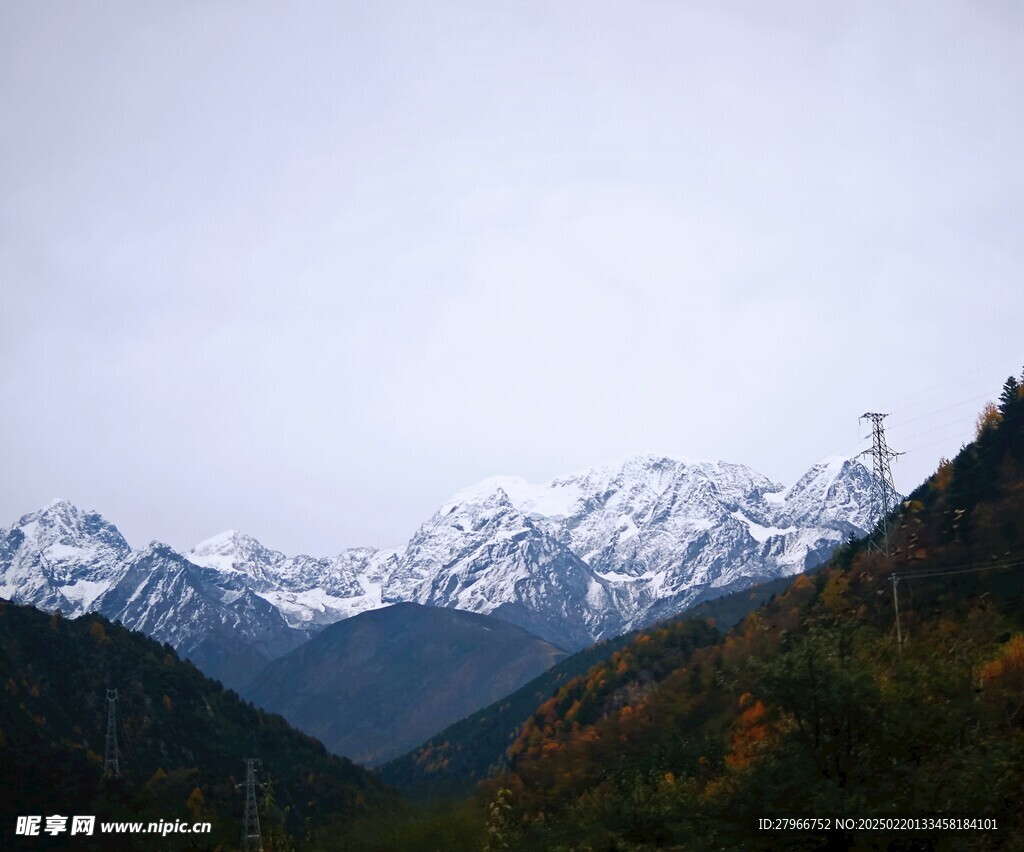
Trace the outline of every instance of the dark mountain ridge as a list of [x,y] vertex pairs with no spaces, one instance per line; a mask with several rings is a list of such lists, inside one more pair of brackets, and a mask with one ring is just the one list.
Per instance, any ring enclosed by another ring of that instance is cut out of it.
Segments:
[[[244,758],[261,759],[260,781],[272,781],[272,803],[267,801],[268,788],[261,788],[260,805],[266,838],[303,838],[310,824],[325,834],[340,831],[357,815],[371,815],[394,806],[394,797],[370,774],[346,760],[330,755],[319,742],[289,726],[281,717],[257,709],[177,657],[175,650],[92,614],[72,620],[0,600],[0,756],[4,763],[4,779],[0,786],[0,811],[6,819],[0,832],[5,848],[14,840],[15,814],[94,814],[100,820],[159,821],[211,821],[214,833],[204,836],[201,848],[235,848],[241,831],[242,795],[235,785],[245,777]],[[108,688],[117,689],[116,712],[120,777],[103,778]],[[75,849],[156,848],[145,836],[96,836],[75,836]],[[159,848],[185,848],[189,843],[173,836],[161,839]],[[323,848],[311,835],[309,848]],[[36,838],[44,846],[50,838]]]
[[264,668],[243,691],[256,703],[283,715],[299,727],[323,740],[330,750],[371,766],[402,753],[437,731],[515,689],[564,658],[566,652],[518,627],[493,617],[451,609],[403,603],[367,612],[329,626],[308,642]]

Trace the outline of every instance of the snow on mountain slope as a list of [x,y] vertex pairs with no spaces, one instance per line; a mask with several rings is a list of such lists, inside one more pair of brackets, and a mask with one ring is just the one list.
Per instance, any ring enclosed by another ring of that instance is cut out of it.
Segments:
[[[243,584],[231,590],[210,584],[200,568],[166,545],[154,541],[146,548],[133,552],[125,562],[125,570],[121,578],[96,600],[95,608],[107,617],[173,646],[184,656],[189,657],[209,675],[237,688],[267,662],[293,649],[310,637],[310,633],[291,628],[276,608]],[[240,672],[240,655],[248,658],[246,667]]]
[[134,553],[114,526],[61,500],[0,531],[0,596],[73,615],[96,609],[194,654],[217,671],[256,667],[329,623],[395,602],[408,601],[499,615],[563,647],[574,648],[676,613],[704,599],[813,566],[850,534],[866,533],[873,525],[873,474],[856,461],[832,458],[812,467],[788,489],[742,465],[646,455],[533,484],[519,477],[495,477],[459,492],[422,525],[403,549],[353,548],[331,557],[287,556],[236,530],[205,540],[183,556],[160,544]]
[[408,601],[501,616],[551,641],[565,641],[575,646],[586,644],[616,610],[616,594],[609,584],[597,577],[584,561],[513,506],[501,485],[490,494],[444,505],[413,537],[394,570],[385,580],[383,599],[387,602]]
[[279,656],[304,641],[306,636],[290,628],[273,606],[245,586],[233,591],[224,591],[205,582],[201,570],[167,545],[154,542],[145,548],[134,552],[126,562],[124,575],[96,601],[97,608],[109,618],[172,645],[185,654],[204,637],[211,633],[231,634],[244,640],[269,657]]
[[66,500],[58,499],[38,511],[24,516],[8,530],[0,530],[0,596],[21,603],[31,604],[50,610],[60,609],[71,618],[93,608],[93,603],[123,572],[122,562],[132,551],[116,527],[94,512],[83,512]]
[[398,551],[353,548],[333,557],[317,558],[305,555],[290,557],[265,547],[254,538],[233,530],[206,540],[189,551],[187,559],[204,569],[203,575],[209,583],[227,589],[243,587],[249,588],[275,606],[293,627],[306,628],[329,624],[360,612],[381,607],[382,574],[397,561]]
[[[184,656],[194,656],[200,645],[205,648],[207,673],[231,683],[241,647],[252,649],[250,669],[292,649],[310,635],[308,631],[291,629],[275,607],[242,583],[212,583],[201,569],[167,546],[156,544],[134,552],[114,525],[95,512],[84,512],[65,500],[57,500],[41,510],[22,517],[12,528],[0,531],[0,596],[48,610],[60,609],[71,618],[93,610],[173,645]],[[231,654],[222,653],[225,644],[237,646]]]
[[782,503],[778,505],[780,522],[800,526],[819,526],[833,528],[847,533],[868,530],[876,521],[872,496],[876,480],[871,472],[859,462],[841,457],[831,457],[809,469],[790,489],[782,493]]
[[[788,491],[743,465],[648,456],[640,456],[534,485],[516,477],[495,477],[458,493],[415,536],[402,563],[401,590],[390,595],[406,594],[419,601],[489,612],[523,601],[530,571],[523,571],[521,554],[500,549],[499,541],[518,535],[516,527],[543,533],[580,559],[592,578],[589,593],[565,590],[577,599],[574,628],[596,639],[667,616],[701,600],[755,582],[799,572],[818,563],[851,532],[864,533],[872,526],[872,474],[857,462],[834,458],[812,468]],[[496,507],[505,505],[506,526],[490,523]],[[548,634],[549,638],[572,646],[572,638]],[[430,565],[444,566],[432,574]]]

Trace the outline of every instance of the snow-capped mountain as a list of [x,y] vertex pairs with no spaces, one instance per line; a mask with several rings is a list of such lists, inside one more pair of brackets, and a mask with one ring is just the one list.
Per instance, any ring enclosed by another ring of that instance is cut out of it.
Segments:
[[134,552],[126,560],[121,578],[95,601],[95,609],[111,619],[172,645],[188,657],[203,643],[222,636],[241,641],[268,661],[300,644],[309,636],[290,627],[276,608],[249,588],[241,585],[236,589],[226,589],[211,583],[202,570],[167,545],[155,541],[145,548]]
[[39,511],[25,515],[10,529],[0,531],[0,597],[31,604],[51,611],[60,608],[64,614],[73,617],[93,609],[95,600],[125,572],[124,561],[131,553],[131,549],[116,527],[94,512],[83,512],[66,500],[55,500]]
[[0,596],[74,616],[93,609],[170,643],[210,673],[231,682],[289,650],[327,624],[395,602],[408,601],[497,615],[563,647],[575,648],[673,614],[707,598],[813,566],[852,533],[861,534],[873,527],[873,475],[857,461],[831,458],[813,467],[788,489],[742,465],[642,455],[534,485],[518,477],[496,477],[459,492],[422,525],[403,549],[352,548],[332,557],[287,556],[242,533],[230,530],[203,542],[184,555],[157,543],[134,552],[112,523],[60,500],[0,531]]
[[380,605],[380,573],[395,554],[359,548],[325,560],[304,556],[288,558],[239,533],[227,533],[198,545],[189,559],[168,546],[156,542],[134,552],[114,525],[95,512],[82,512],[66,500],[58,500],[39,511],[23,516],[12,528],[0,531],[0,597],[50,610],[60,609],[70,618],[92,610],[172,645],[211,675],[236,688],[269,661],[300,645],[323,625]]
[[317,558],[305,555],[290,557],[267,548],[250,536],[232,530],[206,540],[188,552],[188,560],[205,569],[204,575],[211,583],[226,588],[245,587],[253,590],[276,607],[291,626],[303,629],[329,624],[363,611],[380,608],[382,576],[397,562],[397,551],[355,547],[333,557]]
[[580,557],[512,504],[503,488],[498,487],[490,493],[446,504],[413,536],[395,568],[385,579],[382,597],[388,603],[407,601],[497,615],[562,646],[583,647],[613,619],[617,608],[607,582],[601,581]]
[[789,490],[742,465],[642,456],[534,485],[518,477],[495,477],[457,494],[413,537],[395,572],[384,582],[384,600],[408,600],[501,615],[548,639],[570,647],[627,630],[680,611],[700,601],[755,582],[797,573],[819,562],[851,533],[865,533],[872,525],[872,474],[858,462],[833,458],[813,467]]

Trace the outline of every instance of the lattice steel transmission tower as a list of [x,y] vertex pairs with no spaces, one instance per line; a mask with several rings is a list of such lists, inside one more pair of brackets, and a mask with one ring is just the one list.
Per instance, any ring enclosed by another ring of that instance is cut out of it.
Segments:
[[108,718],[106,736],[104,767],[104,775],[110,777],[120,777],[116,720],[116,705],[118,694],[116,689],[107,689],[106,694],[108,705]]
[[257,758],[248,758],[244,761],[246,765],[246,780],[244,785],[246,789],[246,797],[244,811],[244,821],[242,839],[242,847],[245,852],[263,852],[256,796],[256,790],[257,784],[255,780],[256,766],[261,762]]
[[903,454],[889,449],[886,441],[884,427],[882,422],[889,414],[868,412],[862,415],[860,420],[870,420],[872,424],[872,447],[858,455],[871,455],[873,460],[873,471],[875,479],[875,500],[883,535],[882,546],[870,539],[870,546],[889,555],[889,514],[899,501],[899,494],[894,486],[890,465],[891,461]]

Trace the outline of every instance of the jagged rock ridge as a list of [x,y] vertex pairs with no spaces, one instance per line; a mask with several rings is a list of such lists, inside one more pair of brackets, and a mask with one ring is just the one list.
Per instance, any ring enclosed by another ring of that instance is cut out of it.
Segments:
[[850,534],[861,535],[873,527],[873,476],[861,463],[833,457],[811,468],[788,490],[742,465],[642,456],[535,485],[517,477],[494,477],[455,495],[416,533],[382,587],[384,601],[409,600],[500,615],[554,642],[573,647],[642,626],[704,600],[750,584],[800,572],[820,562]]
[[835,458],[814,466],[788,489],[742,465],[640,455],[536,485],[517,477],[496,477],[458,493],[421,526],[405,547],[387,550],[355,548],[330,557],[286,556],[237,531],[229,531],[203,542],[184,555],[159,542],[134,552],[112,523],[60,500],[0,531],[0,596],[74,616],[92,609],[170,643],[224,682],[237,686],[269,660],[281,656],[325,626],[361,612],[404,601],[497,615],[569,650],[676,613],[695,603],[756,582],[796,573],[821,561],[838,542],[873,527],[873,475],[857,461]]

